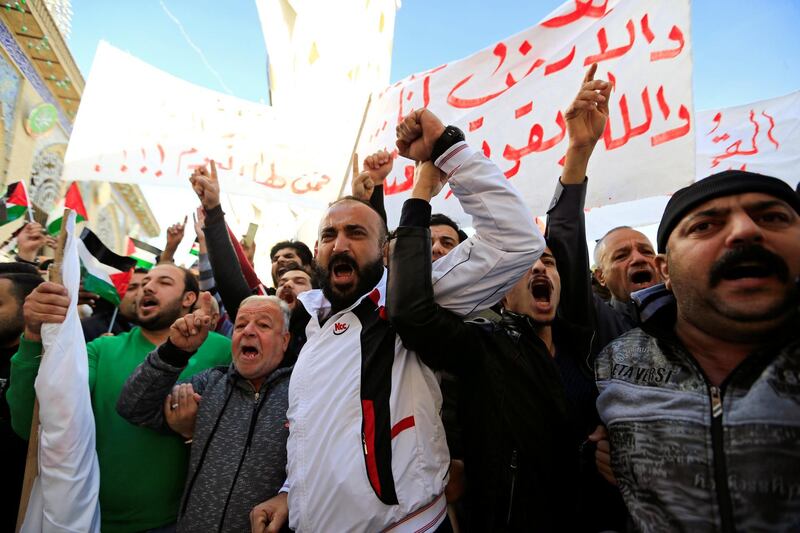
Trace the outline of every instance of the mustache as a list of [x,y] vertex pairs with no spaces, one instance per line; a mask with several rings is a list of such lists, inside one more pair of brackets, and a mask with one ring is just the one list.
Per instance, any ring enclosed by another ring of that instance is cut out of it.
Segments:
[[739,266],[744,263],[752,263],[764,268],[768,275],[775,275],[782,281],[788,281],[789,275],[789,271],[788,266],[782,257],[767,250],[759,245],[752,244],[736,248],[728,252],[713,264],[710,270],[709,276],[710,284],[712,288],[716,286],[723,280],[730,269]]
[[359,267],[355,260],[345,252],[342,252],[331,256],[328,262],[327,267],[327,271],[331,272],[333,268],[339,265],[347,265],[351,267],[355,273],[359,273]]

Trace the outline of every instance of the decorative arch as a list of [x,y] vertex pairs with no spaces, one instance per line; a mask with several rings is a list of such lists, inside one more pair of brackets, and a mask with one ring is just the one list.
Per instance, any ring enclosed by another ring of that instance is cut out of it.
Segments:
[[34,158],[31,171],[30,186],[30,196],[32,201],[46,217],[55,206],[62,192],[63,184],[62,179],[64,155],[67,147],[66,143],[58,143],[46,146],[39,151]]

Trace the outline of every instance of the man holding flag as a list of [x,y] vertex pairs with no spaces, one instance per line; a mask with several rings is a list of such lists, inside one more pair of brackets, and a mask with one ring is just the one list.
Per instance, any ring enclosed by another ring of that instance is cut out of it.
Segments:
[[[188,448],[177,434],[164,434],[131,425],[118,415],[114,407],[125,380],[155,347],[166,341],[172,322],[192,311],[198,296],[197,279],[186,270],[170,264],[155,266],[145,277],[137,305],[139,326],[127,333],[99,338],[86,346],[89,360],[88,380],[96,430],[96,446],[100,472],[100,501],[103,532],[133,532],[168,526],[175,521],[186,474]],[[34,400],[34,382],[40,365],[42,323],[64,322],[70,303],[67,290],[60,284],[43,283],[29,296],[24,307],[25,328],[18,351],[12,359],[11,386],[7,394],[14,430],[25,439],[29,436]],[[180,378],[187,378],[204,369],[230,363],[230,340],[212,333],[190,360]]]

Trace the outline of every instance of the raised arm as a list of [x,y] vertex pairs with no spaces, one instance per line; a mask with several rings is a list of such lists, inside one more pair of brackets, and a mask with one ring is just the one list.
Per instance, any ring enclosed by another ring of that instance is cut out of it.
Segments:
[[[387,299],[387,309],[389,318],[405,346],[419,355],[423,362],[435,370],[446,369],[457,373],[467,361],[465,360],[475,343],[475,332],[471,327],[464,324],[461,318],[439,306],[434,300],[432,277],[430,223],[431,205],[423,198],[417,198],[418,194],[412,194],[412,198],[406,200],[402,208],[400,224],[390,242]],[[432,165],[428,162],[421,167]],[[415,188],[419,188],[420,179]]]
[[423,109],[410,114],[397,128],[399,153],[421,162],[431,160],[442,172],[465,212],[472,217],[476,233],[433,264],[434,293],[437,303],[461,316],[490,307],[499,301],[541,254],[544,248],[544,240],[521,196],[494,163],[467,145],[460,130],[451,126],[447,128],[430,111]]
[[567,129],[569,141],[564,167],[548,212],[546,240],[556,260],[562,284],[560,312],[564,319],[577,324],[594,328],[594,298],[591,285],[585,223],[584,206],[587,183],[586,174],[589,159],[604,129],[608,116],[608,103],[611,87],[607,82],[593,79],[597,67],[596,63],[587,71],[578,94],[566,112]]
[[217,302],[220,312],[219,322],[216,331],[230,338],[233,327],[217,287],[209,257],[203,228],[205,224],[205,212],[202,206],[197,208],[194,218],[194,223],[198,244],[199,251],[198,258],[199,286],[200,290],[209,292]]
[[220,188],[215,164],[212,160],[210,170],[203,168],[198,169],[192,174],[190,181],[205,211],[205,225],[203,229],[209,257],[219,293],[231,320],[235,320],[239,305],[243,299],[251,295],[251,290],[246,281],[229,236],[219,198]]
[[176,223],[169,227],[167,231],[167,240],[165,248],[160,257],[160,262],[174,263],[174,255],[184,236],[186,223],[189,218],[185,216],[183,223]]
[[[384,150],[375,153],[369,156],[364,160],[362,173],[358,173],[354,172],[352,183],[352,195],[357,198],[369,202],[372,206],[381,216],[386,223],[387,217],[384,205],[383,184],[393,165],[393,160],[391,154]],[[354,155],[354,169],[356,169],[357,157]]]
[[[148,355],[144,362],[138,366],[126,381],[120,394],[116,407],[118,413],[131,423],[166,432],[170,429],[163,411],[165,399],[170,393],[190,358],[207,338],[211,321],[211,296],[206,292],[202,292],[200,299],[200,306],[196,311],[177,319],[170,329],[168,340]],[[209,371],[209,369],[192,377],[190,381],[196,394],[203,394]]]

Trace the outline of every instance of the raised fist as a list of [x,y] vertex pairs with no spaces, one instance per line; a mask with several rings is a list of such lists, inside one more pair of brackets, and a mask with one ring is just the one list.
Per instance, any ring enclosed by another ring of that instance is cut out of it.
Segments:
[[419,162],[429,161],[435,143],[446,129],[443,123],[430,111],[426,109],[420,109],[409,114],[396,128],[397,140],[396,144],[400,155]]

